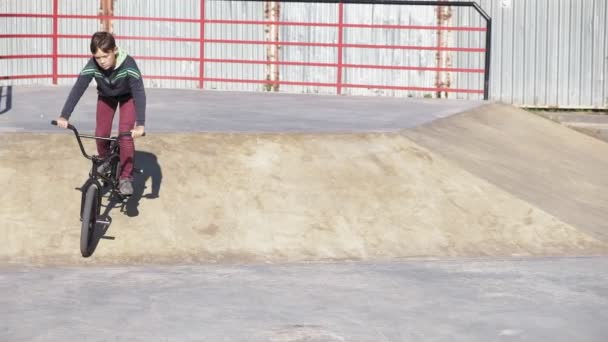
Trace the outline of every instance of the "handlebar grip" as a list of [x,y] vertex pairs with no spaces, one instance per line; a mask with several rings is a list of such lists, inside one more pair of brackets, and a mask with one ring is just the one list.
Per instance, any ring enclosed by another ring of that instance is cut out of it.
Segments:
[[[71,130],[75,131],[75,127],[71,124],[70,125],[69,123],[67,128]],[[51,123],[51,125],[53,125],[57,126],[58,124],[56,120],[52,120]]]
[[[118,137],[127,137],[132,136],[132,133],[130,132],[122,132],[124,133],[119,133]],[[146,135],[145,131],[142,136],[142,137],[146,136]]]

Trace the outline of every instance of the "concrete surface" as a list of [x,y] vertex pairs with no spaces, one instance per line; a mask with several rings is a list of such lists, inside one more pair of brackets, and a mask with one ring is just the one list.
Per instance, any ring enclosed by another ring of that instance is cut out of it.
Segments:
[[[150,89],[149,93],[148,137],[137,141],[136,164],[145,171],[135,179],[136,192],[123,213],[111,206],[104,210],[112,224],[96,227],[94,256],[84,259],[79,254],[79,187],[85,179],[89,164],[82,158],[72,135],[48,125],[62,106],[68,89],[56,87],[30,88],[13,88],[0,105],[0,234],[0,341],[102,340],[315,341],[603,341],[608,334],[608,256],[607,146],[602,142],[510,106],[453,101],[185,91]],[[89,89],[72,122],[84,131],[91,132],[95,94]]]
[[540,111],[535,111],[534,113],[559,123],[563,125],[601,140],[608,142],[608,112],[562,112]]
[[517,108],[498,104],[492,104],[406,131],[404,135],[421,145],[443,156],[465,170],[502,188],[515,196],[604,241],[608,239],[608,156],[608,144]]
[[[420,99],[409,98],[325,96],[319,95],[209,91],[166,89],[147,89],[147,128],[149,132],[247,132],[251,133],[268,132],[282,133],[293,132],[352,132],[395,131],[402,128],[411,127],[483,105],[482,101]],[[13,87],[11,91],[11,109],[0,116],[0,132],[57,132],[48,123],[58,116],[69,93],[70,87]],[[70,121],[82,129],[91,131],[94,127],[97,94],[94,87],[90,87],[77,106]]]
[[183,266],[34,268],[4,269],[0,276],[0,340],[5,341],[222,341],[321,342],[342,341],[373,342],[396,341],[565,341],[604,342],[608,332],[608,258],[502,259],[466,259],[377,263],[304,264],[290,265]]

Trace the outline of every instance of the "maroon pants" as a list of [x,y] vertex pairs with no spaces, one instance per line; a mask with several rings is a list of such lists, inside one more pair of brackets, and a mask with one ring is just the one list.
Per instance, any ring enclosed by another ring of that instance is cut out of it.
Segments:
[[[120,103],[119,133],[129,132],[134,128],[136,117],[134,101],[130,96],[118,99],[109,97],[103,97],[99,96],[97,104],[96,129],[96,135],[103,137],[110,137],[111,133],[113,120],[117,108]],[[133,171],[133,162],[135,149],[133,138],[130,136],[119,138],[121,171],[119,179],[131,179]],[[110,153],[110,141],[97,140],[97,149],[100,157],[107,157]]]

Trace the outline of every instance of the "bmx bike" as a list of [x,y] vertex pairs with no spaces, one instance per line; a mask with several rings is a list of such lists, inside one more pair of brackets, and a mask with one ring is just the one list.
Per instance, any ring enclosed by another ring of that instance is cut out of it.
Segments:
[[[74,126],[69,124],[68,129],[72,130],[76,138],[83,156],[92,162],[88,178],[84,184],[80,189],[82,193],[80,213],[81,228],[80,243],[80,250],[83,257],[89,257],[92,253],[91,247],[96,225],[101,224],[109,225],[111,223],[107,220],[99,219],[102,205],[103,192],[109,193],[108,197],[109,203],[121,203],[121,212],[123,212],[130,195],[124,195],[119,190],[119,177],[121,172],[120,165],[120,147],[118,142],[121,137],[130,136],[131,132],[121,133],[117,136],[107,138],[90,135],[80,134]],[[84,148],[81,138],[110,141],[110,154],[104,158],[94,155],[88,155]],[[101,173],[98,170],[103,163],[108,163],[107,172]],[[134,173],[142,173],[142,170],[134,169]],[[57,121],[53,120],[51,125],[57,125]]]

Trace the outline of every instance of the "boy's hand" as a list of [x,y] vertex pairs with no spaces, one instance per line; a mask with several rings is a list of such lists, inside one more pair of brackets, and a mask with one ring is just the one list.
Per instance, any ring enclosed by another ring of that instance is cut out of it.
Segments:
[[131,129],[132,136],[133,138],[137,138],[143,136],[145,131],[145,127],[143,126],[135,126],[135,127],[132,131]]
[[60,117],[56,120],[57,122],[57,126],[61,128],[66,129],[68,128],[68,124],[69,124],[68,120],[62,117]]

